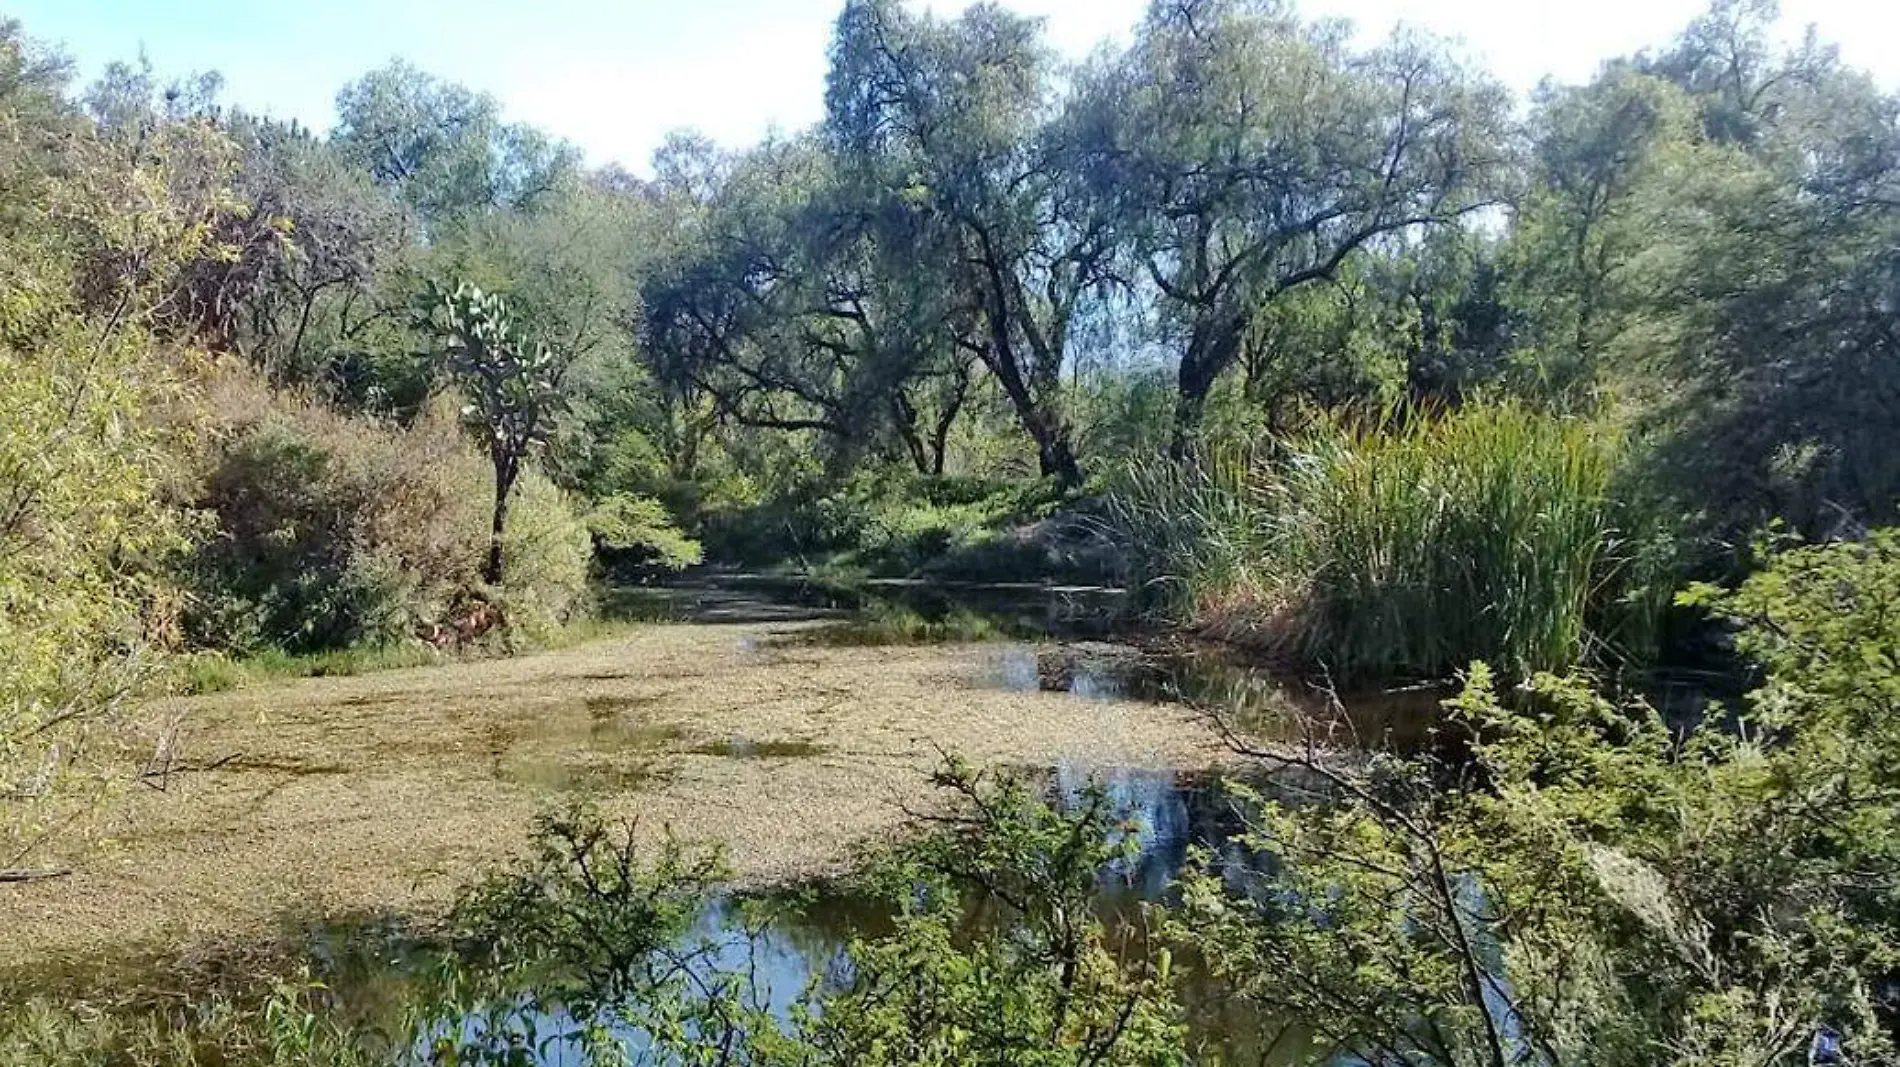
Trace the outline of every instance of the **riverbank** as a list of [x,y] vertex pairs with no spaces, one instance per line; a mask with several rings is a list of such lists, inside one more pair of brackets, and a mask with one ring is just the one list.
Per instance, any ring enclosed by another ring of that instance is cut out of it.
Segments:
[[145,738],[173,737],[165,760],[107,810],[112,847],[64,858],[73,876],[0,893],[0,970],[68,965],[104,954],[187,950],[192,944],[256,935],[288,922],[372,913],[429,914],[482,869],[520,849],[534,812],[577,794],[641,822],[642,831],[721,843],[741,881],[763,885],[846,870],[860,845],[889,837],[934,799],[927,775],[949,751],[986,765],[1201,769],[1221,763],[1227,751],[1207,725],[1184,707],[1011,685],[997,645],[855,648],[806,642],[810,622],[767,620],[711,624],[653,624],[611,640],[519,658],[317,679],[149,704],[138,711],[132,728]]

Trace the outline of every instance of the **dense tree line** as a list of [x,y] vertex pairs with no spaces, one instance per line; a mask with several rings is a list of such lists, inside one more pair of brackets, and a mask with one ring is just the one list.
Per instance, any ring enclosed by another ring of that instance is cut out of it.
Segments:
[[129,144],[157,125],[199,117],[233,148],[230,192],[242,206],[219,219],[221,255],[190,267],[173,318],[193,343],[255,363],[281,383],[312,383],[352,410],[409,416],[433,383],[410,302],[431,280],[505,293],[519,321],[574,373],[571,418],[555,435],[552,462],[568,486],[687,499],[714,467],[769,486],[814,454],[833,472],[888,462],[925,474],[1005,474],[1010,466],[962,441],[1016,439],[1041,475],[1074,487],[1118,457],[1090,454],[1112,381],[1161,372],[1172,378],[1166,435],[1180,458],[1226,427],[1284,433],[1318,412],[1513,393],[1562,411],[1625,413],[1656,441],[1658,488],[1726,534],[1779,514],[1808,529],[1888,514],[1897,477],[1879,442],[1891,425],[1892,259],[1897,146],[1894,99],[1813,41],[1785,54],[1769,47],[1770,5],[1723,0],[1664,50],[1611,61],[1586,85],[1542,87],[1521,118],[1511,94],[1445,44],[1411,32],[1365,47],[1347,27],[1262,0],[1157,3],[1125,48],[1067,64],[1046,43],[1040,23],[988,4],[946,19],[888,0],[853,0],[837,20],[823,123],[755,146],[728,150],[683,133],[656,154],[652,179],[584,167],[571,145],[502,118],[496,101],[398,63],[344,87],[330,136],[217,107],[214,78],[159,93],[150,73],[118,67],[85,96],[94,121]]

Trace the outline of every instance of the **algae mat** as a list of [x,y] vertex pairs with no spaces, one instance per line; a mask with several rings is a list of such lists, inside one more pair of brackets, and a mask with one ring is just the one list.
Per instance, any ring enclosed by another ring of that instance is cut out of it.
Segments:
[[518,852],[538,811],[576,794],[638,820],[643,832],[721,844],[740,880],[760,884],[835,873],[866,843],[888,837],[936,800],[927,776],[948,752],[988,765],[1201,768],[1220,762],[1224,751],[1212,730],[1181,708],[1151,703],[1085,700],[1065,693],[1012,691],[995,683],[997,646],[842,648],[799,643],[796,625],[654,625],[613,640],[520,658],[296,682],[205,697],[155,702],[139,710],[133,727],[150,737],[170,733],[169,774],[124,792],[105,813],[110,844],[69,857],[72,877],[0,890],[0,966],[32,965],[140,950],[163,951],[266,931],[278,923],[378,912],[429,915],[481,870]]

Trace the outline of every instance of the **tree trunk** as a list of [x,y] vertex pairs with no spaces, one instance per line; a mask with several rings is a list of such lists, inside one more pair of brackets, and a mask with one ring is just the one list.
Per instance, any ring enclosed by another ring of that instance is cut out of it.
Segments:
[[940,477],[944,474],[950,433],[967,399],[970,384],[971,368],[967,362],[962,364],[956,377],[955,388],[942,405],[934,425],[930,442],[932,473]]
[[932,475],[931,460],[924,441],[917,430],[918,413],[914,405],[900,388],[893,394],[893,411],[895,427],[917,472],[921,475]]
[[504,537],[511,493],[518,471],[517,463],[511,461],[498,460],[496,464],[495,492],[492,516],[490,544],[484,574],[484,581],[491,586],[499,586],[503,580],[504,568],[503,551]]
[[1043,434],[1038,437],[1040,474],[1044,477],[1054,477],[1064,489],[1073,489],[1080,487],[1085,479],[1069,439],[1065,426],[1045,427]]
[[984,355],[984,361],[998,380],[1016,411],[1020,421],[1038,447],[1040,476],[1057,478],[1066,490],[1083,485],[1084,476],[1069,439],[1068,427],[1032,395],[1020,372],[1009,347],[993,348]]
[[1177,397],[1170,457],[1177,462],[1191,459],[1199,439],[1208,396],[1221,374],[1238,360],[1246,322],[1242,317],[1235,315],[1196,322],[1179,368]]

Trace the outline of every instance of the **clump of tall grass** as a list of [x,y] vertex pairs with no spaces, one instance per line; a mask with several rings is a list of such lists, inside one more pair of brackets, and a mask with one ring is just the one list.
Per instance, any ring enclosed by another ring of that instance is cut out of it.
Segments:
[[1209,634],[1330,670],[1337,678],[1442,677],[1481,657],[1519,671],[1561,669],[1587,657],[1597,641],[1591,624],[1623,597],[1628,540],[1611,490],[1619,466],[1620,436],[1608,426],[1504,404],[1473,405],[1448,414],[1399,409],[1369,421],[1332,420],[1272,449],[1212,449],[1196,465],[1140,464],[1128,473],[1111,506],[1142,590],[1163,610]]

